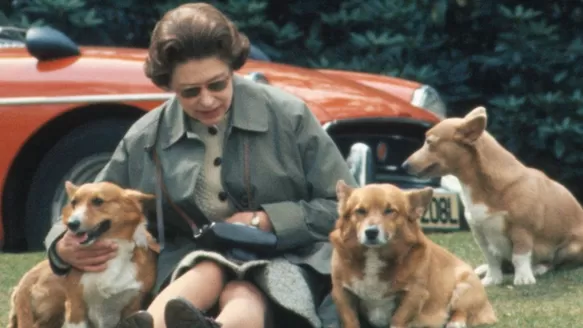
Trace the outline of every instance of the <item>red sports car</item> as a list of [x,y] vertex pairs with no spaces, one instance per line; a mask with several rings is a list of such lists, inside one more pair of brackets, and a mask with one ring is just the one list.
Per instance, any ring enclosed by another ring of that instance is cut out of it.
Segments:
[[[108,159],[112,151],[130,125],[139,117],[168,99],[171,95],[156,87],[144,75],[142,68],[147,49],[80,47],[65,35],[51,28],[39,27],[23,30],[0,26],[0,188],[0,242],[6,251],[43,249],[43,240],[53,220],[57,219],[65,201],[64,180],[80,183],[92,180]],[[463,212],[455,186],[449,189],[443,179],[420,180],[406,173],[399,167],[403,160],[423,143],[424,132],[446,114],[446,109],[437,92],[429,86],[386,76],[344,71],[311,69],[271,62],[255,47],[247,64],[236,73],[261,83],[268,83],[288,91],[304,99],[350,163],[359,183],[390,182],[405,188],[430,185],[436,188],[433,205],[421,223],[428,229],[456,230],[464,227]]]

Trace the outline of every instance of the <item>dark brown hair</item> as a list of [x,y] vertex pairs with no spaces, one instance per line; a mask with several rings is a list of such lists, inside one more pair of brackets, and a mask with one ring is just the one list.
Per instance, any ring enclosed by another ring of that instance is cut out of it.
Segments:
[[233,70],[239,69],[247,60],[250,45],[247,37],[237,29],[233,22],[217,9],[208,3],[191,3],[182,5],[172,10],[168,11],[156,25],[152,33],[148,56],[145,62],[144,69],[146,76],[151,79],[153,83],[162,88],[168,89],[173,71],[175,66],[189,60],[206,58],[216,56]]

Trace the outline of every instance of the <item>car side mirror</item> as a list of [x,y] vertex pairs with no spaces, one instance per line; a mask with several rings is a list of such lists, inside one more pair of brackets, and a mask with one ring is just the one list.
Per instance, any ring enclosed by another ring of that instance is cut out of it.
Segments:
[[371,148],[367,145],[363,143],[356,143],[351,146],[349,154],[346,160],[350,170],[359,185],[363,186],[370,183],[374,181],[374,165]]

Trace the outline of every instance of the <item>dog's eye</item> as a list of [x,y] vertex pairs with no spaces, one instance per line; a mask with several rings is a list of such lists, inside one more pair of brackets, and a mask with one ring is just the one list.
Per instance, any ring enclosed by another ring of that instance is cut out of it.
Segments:
[[392,208],[386,208],[384,212],[385,215],[388,215],[394,212]]
[[434,149],[436,145],[433,139],[426,139],[425,142],[430,150],[433,150]]
[[76,199],[72,199],[70,202],[70,204],[74,209],[75,205],[76,207],[77,201]]
[[102,198],[96,197],[91,200],[92,205],[97,206],[103,205],[104,201]]
[[359,215],[366,215],[367,212],[366,209],[362,208],[359,208],[355,210],[355,213]]

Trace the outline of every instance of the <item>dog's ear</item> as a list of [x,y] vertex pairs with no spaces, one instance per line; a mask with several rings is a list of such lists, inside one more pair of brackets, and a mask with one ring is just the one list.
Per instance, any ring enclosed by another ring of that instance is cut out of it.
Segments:
[[477,107],[465,116],[461,123],[457,127],[455,132],[454,137],[462,142],[471,143],[475,142],[482,134],[485,130],[487,125],[487,118],[486,109],[483,107]]
[[350,186],[343,180],[339,180],[336,185],[336,191],[337,197],[339,202],[344,202],[350,195],[354,188]]
[[336,185],[336,192],[338,201],[337,210],[341,220],[342,219],[345,218],[346,210],[346,203],[348,199],[354,190],[355,188],[349,185],[343,180],[339,180]]
[[125,189],[124,192],[124,196],[137,202],[143,206],[149,208],[151,204],[151,203],[155,198],[155,196],[151,194],[143,193],[137,190],[133,189]]
[[412,221],[420,220],[426,211],[428,207],[431,203],[433,194],[433,189],[430,187],[426,187],[422,189],[415,189],[407,192],[408,197],[410,206],[409,217]]
[[487,116],[487,111],[485,107],[481,106],[475,108],[465,115],[464,119],[469,119],[475,116],[480,116],[482,115]]
[[338,212],[341,216],[342,215],[344,211],[345,204],[348,198],[354,189],[354,188],[350,186],[343,180],[339,180],[336,185],[336,191],[338,202]]
[[78,186],[67,180],[66,182],[65,180],[65,189],[69,199],[73,197],[78,188]]

